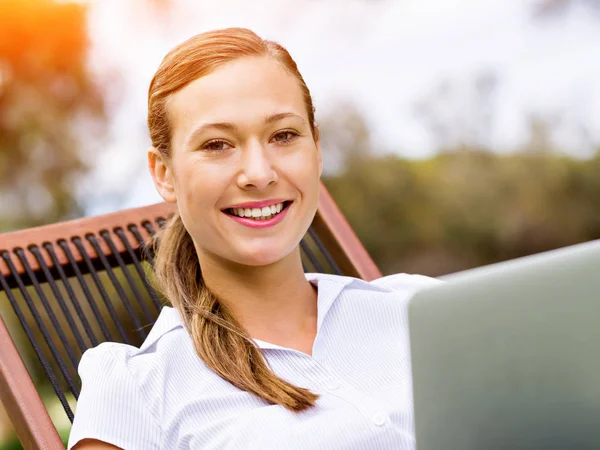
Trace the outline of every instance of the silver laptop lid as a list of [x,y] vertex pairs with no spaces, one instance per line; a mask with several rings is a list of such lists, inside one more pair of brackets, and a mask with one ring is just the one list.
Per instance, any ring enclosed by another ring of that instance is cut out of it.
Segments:
[[467,271],[445,278],[447,283],[423,290],[415,295],[408,306],[412,356],[417,450],[448,449],[600,449],[600,240],[534,256]]

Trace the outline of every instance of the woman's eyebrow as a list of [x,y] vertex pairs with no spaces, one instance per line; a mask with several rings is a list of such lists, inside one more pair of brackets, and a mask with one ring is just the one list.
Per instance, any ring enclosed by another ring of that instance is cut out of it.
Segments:
[[[234,132],[238,131],[238,127],[235,124],[227,122],[216,122],[214,123],[206,123],[201,125],[192,132],[188,138],[186,147],[189,147],[196,139],[200,135],[207,130],[214,129],[224,131]],[[271,124],[288,117],[300,119],[304,123],[307,121],[301,116],[291,112],[284,112],[271,115],[267,117],[264,122],[266,124]]]
[[265,119],[265,123],[268,124],[278,121],[285,118],[290,117],[297,118],[305,122],[304,117],[303,119],[300,115],[290,112],[285,112],[281,113],[275,114],[269,116]]

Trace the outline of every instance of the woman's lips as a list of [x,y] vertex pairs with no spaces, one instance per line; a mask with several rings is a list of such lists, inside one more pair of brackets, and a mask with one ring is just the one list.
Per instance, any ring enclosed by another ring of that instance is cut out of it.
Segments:
[[244,208],[242,209],[249,208],[251,209],[256,208],[262,208],[266,206],[270,206],[274,204],[289,202],[291,200],[277,199],[273,199],[271,200],[267,200],[256,202],[250,202],[242,204],[230,206],[224,209]]
[[243,219],[242,217],[224,212],[226,215],[235,221],[247,227],[256,229],[269,228],[281,222],[287,213],[292,203],[290,203],[285,205],[281,212],[275,215],[268,219],[262,220],[257,220],[244,217]]

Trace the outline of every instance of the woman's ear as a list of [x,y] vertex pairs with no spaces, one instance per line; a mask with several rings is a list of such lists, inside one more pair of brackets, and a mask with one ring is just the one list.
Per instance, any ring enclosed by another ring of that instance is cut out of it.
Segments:
[[321,177],[323,169],[322,155],[321,151],[320,140],[320,131],[318,126],[315,122],[314,129],[314,138],[316,146],[318,159],[319,171],[319,178]]
[[147,154],[148,160],[148,167],[157,191],[164,200],[169,203],[176,203],[177,198],[175,193],[173,175],[172,170],[165,156],[159,151],[153,147],[150,147]]

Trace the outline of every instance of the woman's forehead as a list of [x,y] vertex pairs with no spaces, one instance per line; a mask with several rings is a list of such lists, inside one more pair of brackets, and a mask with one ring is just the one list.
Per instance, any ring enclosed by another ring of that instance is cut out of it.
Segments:
[[299,80],[287,71],[276,61],[267,57],[245,57],[228,63],[211,73],[192,82],[171,97],[168,107],[174,127],[182,126],[189,122],[233,122],[250,120],[254,116],[263,116],[275,113],[290,112],[297,114],[306,119],[306,109],[303,95]]

